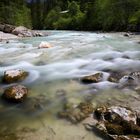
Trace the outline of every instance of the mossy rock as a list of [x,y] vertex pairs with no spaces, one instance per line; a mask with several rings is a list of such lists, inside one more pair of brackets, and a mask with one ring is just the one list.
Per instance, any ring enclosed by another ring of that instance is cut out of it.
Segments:
[[0,132],[0,140],[19,140],[19,139],[14,133],[6,134],[8,133],[5,134],[1,134]]
[[83,102],[79,104],[77,108],[79,108],[81,111],[82,112],[85,114],[89,115],[90,114],[93,112],[93,105],[90,103],[85,103]]
[[81,80],[82,82],[88,84],[93,83],[97,83],[101,81],[102,81],[103,77],[103,73],[95,73],[95,74],[83,77]]
[[99,106],[101,107],[97,107],[94,113],[95,114],[95,118],[92,119],[96,119],[97,122],[95,126],[98,130],[102,132],[106,135],[110,137],[111,139],[116,140],[139,140],[140,134],[140,127],[138,123],[138,117],[135,111],[133,111],[130,109],[125,107],[117,106],[108,107],[104,106]]
[[23,70],[15,69],[17,70],[8,70],[4,72],[3,81],[4,82],[9,84],[12,83],[18,82],[23,80],[27,77],[29,73]]
[[83,102],[81,103],[75,107],[70,107],[70,108],[58,113],[58,115],[60,118],[64,118],[72,122],[72,123],[76,123],[80,122],[85,119],[85,118],[89,116],[89,113],[90,115],[93,111],[93,105],[90,103]]
[[116,83],[120,82],[118,81],[126,74],[124,72],[116,71],[112,71],[111,73],[110,71],[110,76],[108,77],[108,81]]
[[3,98],[9,101],[16,102],[22,102],[24,100],[28,93],[28,89],[24,86],[20,85],[15,85],[10,87],[9,87],[5,90],[3,94]]
[[105,122],[105,126],[107,130],[107,134],[108,133],[112,135],[123,135],[124,134],[124,130],[122,126],[120,125],[114,124],[107,122]]

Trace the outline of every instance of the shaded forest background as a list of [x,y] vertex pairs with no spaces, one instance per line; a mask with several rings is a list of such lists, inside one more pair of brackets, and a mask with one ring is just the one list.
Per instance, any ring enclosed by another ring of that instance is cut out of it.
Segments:
[[0,23],[6,23],[18,26],[18,25],[22,25],[34,29],[47,29],[80,30],[89,30],[93,31],[97,30],[108,31],[140,31],[140,0],[25,0],[0,0]]

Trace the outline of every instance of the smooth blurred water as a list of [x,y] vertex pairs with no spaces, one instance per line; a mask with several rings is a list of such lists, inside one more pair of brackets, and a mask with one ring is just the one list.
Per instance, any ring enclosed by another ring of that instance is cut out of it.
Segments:
[[[29,94],[27,100],[21,104],[8,104],[0,100],[0,119],[1,133],[14,132],[25,127],[33,128],[39,130],[39,136],[41,140],[47,139],[45,135],[46,126],[49,126],[55,130],[57,134],[49,139],[65,140],[72,139],[81,140],[83,136],[85,140],[100,140],[103,139],[85,130],[83,126],[79,125],[75,126],[66,121],[57,119],[56,114],[62,109],[63,103],[66,99],[76,104],[87,99],[92,96],[92,100],[93,104],[103,103],[114,98],[119,100],[124,99],[132,94],[128,92],[121,93],[114,88],[117,84],[106,81],[110,73],[104,72],[105,69],[127,71],[140,71],[140,44],[137,43],[140,38],[139,34],[130,38],[124,37],[122,33],[100,33],[65,31],[48,31],[49,36],[45,37],[27,38],[15,41],[10,41],[10,43],[0,43],[0,75],[2,76],[4,71],[10,69],[17,69],[15,68],[23,69],[29,72],[29,77],[24,81],[20,83],[23,84],[29,88]],[[89,85],[85,85],[79,82],[79,78],[86,75],[92,74],[98,72],[103,72],[104,76],[104,80],[99,83]],[[54,47],[46,49],[37,49],[42,40],[50,43]],[[1,95],[4,88],[8,86],[1,83]],[[35,140],[35,137],[38,138],[35,134],[30,136],[30,140]]]

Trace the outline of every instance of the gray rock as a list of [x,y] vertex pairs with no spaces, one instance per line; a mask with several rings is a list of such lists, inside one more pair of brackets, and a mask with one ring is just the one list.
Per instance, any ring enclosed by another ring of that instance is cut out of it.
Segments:
[[0,31],[2,31],[6,33],[11,33],[15,28],[15,26],[7,24],[0,24]]
[[12,32],[13,34],[25,37],[32,37],[33,36],[32,31],[27,28],[23,26],[19,26],[15,28]]

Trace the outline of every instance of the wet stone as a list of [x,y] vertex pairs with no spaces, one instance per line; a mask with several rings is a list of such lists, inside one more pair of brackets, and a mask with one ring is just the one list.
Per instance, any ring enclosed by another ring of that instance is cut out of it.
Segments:
[[132,72],[128,74],[123,76],[119,81],[119,87],[127,87],[134,88],[134,90],[138,92],[139,90],[139,88],[138,88],[140,85],[140,72]]
[[130,34],[128,33],[124,33],[125,38],[126,37],[130,37]]
[[140,131],[139,120],[138,116],[139,116],[136,112],[131,110],[131,109],[124,107],[119,106],[115,106],[107,107],[103,105],[104,106],[97,107],[92,118],[94,123],[95,122],[97,123],[89,124],[90,126],[95,128],[101,132],[105,135],[106,135],[110,138],[114,140],[140,140]]
[[42,41],[39,45],[38,49],[39,47],[39,49],[46,48],[51,48],[53,46],[51,44],[45,41]]
[[110,73],[110,77],[109,75],[108,81],[116,83],[118,83],[121,78],[125,75],[123,72],[117,71],[113,71],[111,72]]
[[17,69],[15,70],[8,70],[4,72],[3,81],[6,83],[13,83],[24,80],[28,75],[28,72],[27,72],[23,70]]
[[83,77],[81,80],[82,82],[88,84],[93,83],[97,83],[101,81],[102,81],[103,77],[103,73],[95,73],[95,74]]
[[6,89],[3,94],[3,98],[9,101],[16,102],[22,102],[26,97],[28,93],[28,89],[24,86],[20,85],[15,85],[13,86],[12,86]]

